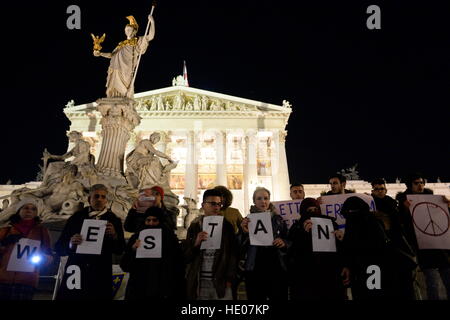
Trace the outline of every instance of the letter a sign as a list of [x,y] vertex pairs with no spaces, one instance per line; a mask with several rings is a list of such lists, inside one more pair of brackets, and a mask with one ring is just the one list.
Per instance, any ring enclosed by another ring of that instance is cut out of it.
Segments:
[[273,232],[270,212],[265,212],[261,213],[256,213],[248,215],[249,221],[250,219],[248,226],[249,230],[250,244],[257,246],[271,246],[274,240],[273,236]]
[[336,242],[334,233],[332,233],[334,230],[333,225],[331,220],[317,217],[311,217],[312,225],[312,236],[313,252],[336,252]]

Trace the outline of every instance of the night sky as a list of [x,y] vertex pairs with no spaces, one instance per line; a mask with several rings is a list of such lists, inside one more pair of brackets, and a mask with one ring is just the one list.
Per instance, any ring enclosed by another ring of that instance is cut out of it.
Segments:
[[[390,182],[412,171],[422,171],[431,183],[439,176],[442,181],[450,181],[449,159],[450,83],[450,4],[446,1],[295,1],[160,1],[155,11],[156,36],[142,59],[135,86],[135,93],[171,86],[172,77],[182,73],[183,59],[187,62],[190,86],[197,88],[280,105],[285,98],[294,106],[287,128],[288,132],[286,147],[291,182],[326,183],[329,175],[357,163],[361,178],[369,181],[377,177],[384,177]],[[0,130],[2,145],[0,185],[11,179],[14,185],[35,180],[44,147],[54,154],[64,154],[67,149],[66,131],[71,124],[62,111],[71,98],[78,104],[92,102],[104,96],[108,59],[93,57],[91,32],[97,35],[107,33],[102,52],[110,52],[124,38],[125,15],[134,15],[140,25],[139,36],[144,33],[151,2],[142,0],[114,1],[73,1],[2,1],[2,123]],[[371,3],[381,7],[381,30],[370,30],[366,28],[367,8]],[[81,30],[68,30],[66,8],[73,3],[81,7]]]

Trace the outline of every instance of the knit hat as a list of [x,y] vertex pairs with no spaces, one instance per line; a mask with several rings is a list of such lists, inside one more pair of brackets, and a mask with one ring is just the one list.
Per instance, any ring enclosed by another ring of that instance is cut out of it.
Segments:
[[311,207],[316,207],[318,210],[319,215],[321,211],[320,206],[317,200],[313,198],[306,198],[302,200],[300,207],[300,215],[302,215],[306,213],[308,208]]
[[158,186],[154,186],[150,189],[156,191],[161,195],[161,201],[163,201],[164,197],[164,192],[163,188],[162,188]]
[[144,214],[144,221],[147,217],[151,216],[156,217],[160,222],[161,223],[165,216],[165,213],[163,209],[158,207],[151,207],[147,209]]
[[39,212],[40,206],[38,200],[34,198],[28,197],[27,197],[14,204],[16,207],[16,211],[18,212],[23,206],[27,204],[31,204],[35,206],[38,210]]

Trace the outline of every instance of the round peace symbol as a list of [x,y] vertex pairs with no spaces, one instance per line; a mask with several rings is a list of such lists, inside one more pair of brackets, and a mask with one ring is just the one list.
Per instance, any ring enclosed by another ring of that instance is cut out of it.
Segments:
[[[416,228],[421,232],[427,235],[436,237],[445,234],[449,230],[450,224],[450,218],[446,210],[439,206],[433,203],[429,202],[420,202],[415,206],[413,210],[412,215],[413,222]],[[420,211],[425,211],[429,214],[427,219],[417,219],[418,208],[420,208]]]

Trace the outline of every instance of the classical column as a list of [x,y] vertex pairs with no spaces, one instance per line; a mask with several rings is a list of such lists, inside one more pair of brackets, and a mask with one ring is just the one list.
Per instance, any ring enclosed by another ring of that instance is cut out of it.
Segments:
[[170,143],[171,142],[170,133],[169,131],[161,131],[160,133],[161,137],[160,142],[161,140],[159,151],[166,153],[168,143]]
[[187,152],[185,172],[185,181],[184,196],[198,201],[197,197],[198,187],[198,172],[197,149],[196,145],[197,141],[197,133],[193,131],[187,131]]
[[101,174],[108,176],[123,177],[124,169],[124,156],[127,142],[133,129],[140,123],[140,118],[135,109],[135,101],[128,98],[105,98],[97,100],[98,105],[97,108],[103,117],[100,122],[102,126],[102,143],[99,158],[97,164],[97,168]]
[[273,139],[275,155],[274,159],[275,159],[276,166],[272,166],[272,182],[274,195],[273,200],[290,200],[290,191],[289,193],[290,185],[289,174],[285,146],[285,138],[288,132],[284,130],[280,131],[278,130],[273,133]]
[[254,189],[257,185],[257,136],[256,138],[257,130],[247,130],[245,138],[244,177],[243,189],[244,191],[244,215],[248,215],[250,207],[253,203],[252,197]]
[[227,174],[226,153],[227,149],[226,147],[227,139],[225,131],[216,131],[216,141],[215,145],[216,149],[216,185],[221,185],[227,187]]

